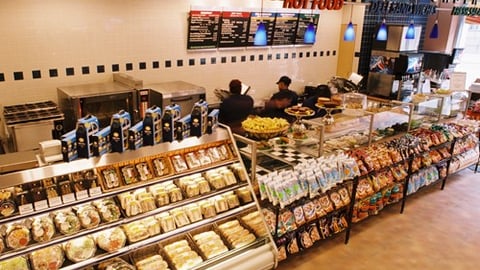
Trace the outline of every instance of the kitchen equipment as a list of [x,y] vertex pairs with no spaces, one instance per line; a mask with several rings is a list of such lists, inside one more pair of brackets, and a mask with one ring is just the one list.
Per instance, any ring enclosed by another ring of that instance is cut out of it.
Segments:
[[[178,104],[181,109],[181,113],[180,117],[183,117],[191,113],[195,103],[201,100],[206,100],[206,88],[183,81],[169,81],[167,82],[154,83],[145,86],[143,90],[138,91],[140,103],[139,106],[140,113],[143,117],[142,108],[147,108],[153,105],[159,106],[164,111],[166,106],[173,104]],[[148,89],[149,92],[148,97],[142,98]]]
[[121,73],[113,73],[113,81],[109,82],[87,84],[70,86],[58,87],[57,92],[59,105],[65,116],[65,130],[70,131],[76,127],[77,120],[90,114],[95,115],[98,119],[100,124],[100,128],[104,128],[110,124],[111,117],[120,110],[125,110],[133,117],[132,121],[137,122],[143,115],[138,116],[137,89],[142,89],[143,81]]
[[64,131],[64,116],[55,103],[51,101],[45,101],[41,102],[29,103],[9,106],[4,106],[3,115],[7,130],[13,140],[13,151],[24,151],[39,149],[39,142],[54,139],[60,138]]

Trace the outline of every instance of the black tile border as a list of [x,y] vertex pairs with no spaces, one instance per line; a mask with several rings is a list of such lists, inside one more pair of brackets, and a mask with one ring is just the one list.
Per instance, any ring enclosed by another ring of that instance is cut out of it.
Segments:
[[[305,50],[306,51],[284,52],[262,53],[256,54],[252,53],[245,55],[234,55],[203,57],[197,58],[193,57],[186,60],[182,59],[170,60],[164,60],[164,69],[171,68],[175,62],[176,67],[195,66],[213,65],[218,64],[218,61],[223,64],[227,63],[252,62],[266,61],[283,60],[317,57],[332,56],[337,56],[337,50],[327,50],[323,51]],[[121,64],[115,63],[110,65],[112,72],[121,72],[121,65],[124,65],[125,69],[124,71],[130,71],[134,70],[134,65],[138,65],[138,70],[161,69],[159,60],[151,60],[151,66],[149,66],[147,61],[141,61],[136,63],[130,62]],[[35,69],[30,71],[32,75],[32,79],[41,79],[54,78],[60,76],[59,68],[48,69],[48,76],[42,76],[41,70]],[[75,67],[69,66],[64,68],[66,76],[85,75],[91,74],[90,66],[82,66],[78,68],[80,72],[75,73]],[[92,66],[95,70],[97,74],[106,73],[108,65],[100,64]],[[24,80],[25,71],[15,71],[13,74],[13,80],[16,81]],[[6,81],[5,74],[0,72],[0,82]],[[360,57],[361,52],[358,52],[355,57]]]

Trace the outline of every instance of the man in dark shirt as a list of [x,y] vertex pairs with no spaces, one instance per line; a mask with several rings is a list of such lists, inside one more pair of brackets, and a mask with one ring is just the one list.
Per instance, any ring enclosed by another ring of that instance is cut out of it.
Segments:
[[298,101],[298,96],[296,92],[289,89],[289,85],[291,84],[291,79],[287,76],[282,76],[277,83],[277,84],[279,91],[273,95],[271,99],[276,98],[276,94],[277,95],[281,92],[286,92],[291,96],[291,100],[290,104],[287,105],[287,107],[290,107],[294,105],[297,105]]
[[283,118],[292,123],[295,119],[294,117],[289,115],[285,112],[285,108],[290,107],[287,105],[291,104],[291,100],[292,96],[288,92],[284,91],[280,91],[273,96],[270,100],[266,102],[265,107],[259,114],[259,116],[266,117],[276,117]]
[[245,130],[242,129],[241,122],[247,118],[251,114],[253,110],[254,101],[250,96],[241,94],[242,83],[239,80],[235,79],[230,82],[229,86],[230,96],[224,99],[220,106],[219,117],[219,122],[227,125],[231,128],[232,132],[237,133],[243,135]]

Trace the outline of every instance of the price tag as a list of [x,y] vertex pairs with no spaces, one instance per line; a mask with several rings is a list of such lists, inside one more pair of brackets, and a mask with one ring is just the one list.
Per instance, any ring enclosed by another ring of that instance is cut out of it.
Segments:
[[80,190],[82,191],[78,191],[77,190],[76,195],[77,200],[88,198],[88,191],[86,190]]
[[89,189],[89,193],[91,197],[100,195],[102,194],[101,187],[97,187]]
[[47,200],[43,200],[35,202],[34,203],[34,207],[36,211],[46,209],[48,208],[48,205]]
[[69,194],[62,195],[63,204],[64,203],[66,203],[75,201],[75,195],[73,193],[69,193]]
[[58,196],[54,197],[48,199],[48,203],[50,207],[57,206],[62,204],[62,201],[60,197]]
[[18,207],[19,209],[19,211],[21,215],[23,214],[30,213],[34,211],[33,204],[29,203],[31,204],[28,204],[22,205]]

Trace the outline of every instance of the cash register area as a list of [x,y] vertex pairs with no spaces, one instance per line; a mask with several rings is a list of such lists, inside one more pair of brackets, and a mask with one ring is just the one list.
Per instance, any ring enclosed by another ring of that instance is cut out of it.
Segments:
[[400,215],[400,204],[384,209],[380,215],[369,218],[353,226],[349,243],[345,246],[343,233],[327,241],[322,241],[316,246],[288,258],[280,263],[277,269],[282,270],[339,269],[337,270],[350,269],[360,270],[367,269],[416,269],[429,270],[454,269],[458,270],[477,269],[480,262],[478,254],[478,244],[480,240],[480,209],[478,205],[480,194],[480,172],[474,173],[474,165],[450,176],[445,189],[440,191],[440,182],[428,189],[424,189],[409,197],[408,208]]

